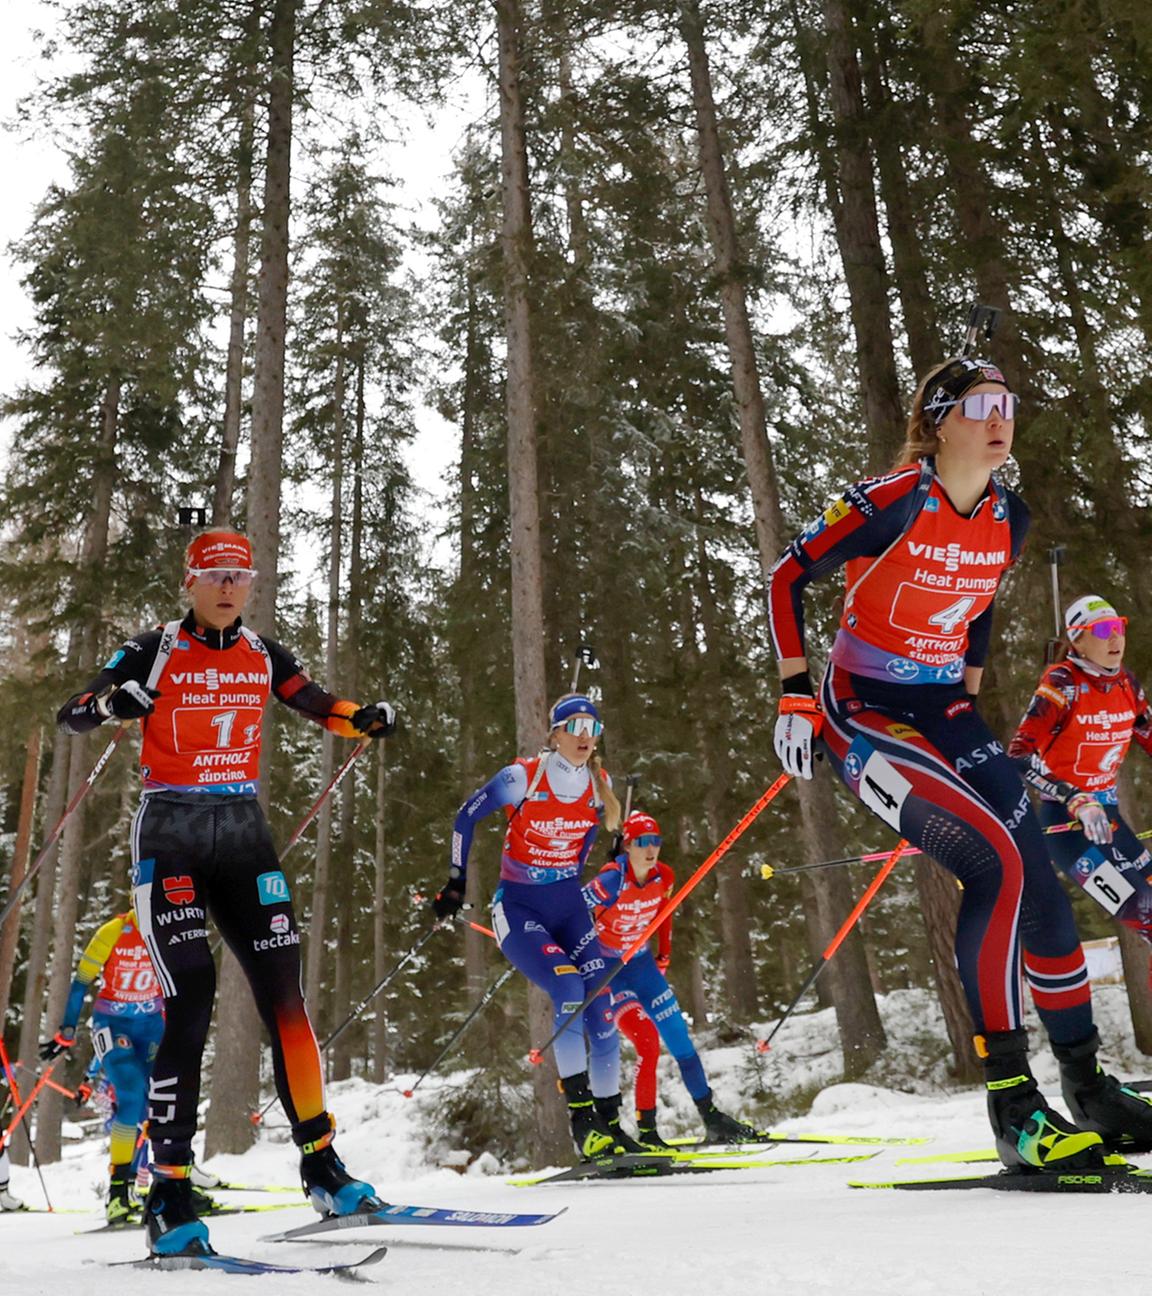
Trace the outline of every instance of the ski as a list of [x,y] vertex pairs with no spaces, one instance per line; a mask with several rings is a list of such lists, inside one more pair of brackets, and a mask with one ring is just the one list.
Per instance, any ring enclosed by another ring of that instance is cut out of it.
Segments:
[[[895,1165],[918,1165],[938,1163],[975,1164],[982,1163],[993,1163],[998,1161],[998,1154],[992,1149],[978,1149],[958,1152],[921,1155],[896,1159]],[[1137,1151],[1130,1151],[1125,1155],[1117,1153],[1105,1155],[1105,1161],[1109,1166],[1120,1167],[1128,1165],[1126,1156],[1139,1155]]]
[[157,1271],[212,1270],[229,1274],[250,1275],[295,1275],[299,1274],[328,1275],[356,1281],[368,1281],[357,1272],[362,1268],[379,1263],[385,1256],[388,1248],[381,1246],[355,1261],[329,1263],[322,1265],[283,1265],[216,1253],[163,1256],[153,1255],[142,1259],[107,1263],[106,1267],[120,1267]]
[[[301,1203],[278,1203],[254,1205],[222,1205],[216,1209],[201,1213],[203,1218],[214,1218],[222,1216],[256,1213],[298,1208]],[[75,1230],[77,1235],[90,1235],[119,1232],[142,1227],[143,1220],[138,1217],[133,1219],[108,1223],[92,1228]]]
[[676,1175],[777,1167],[823,1165],[870,1160],[879,1154],[878,1150],[859,1154],[822,1158],[810,1156],[784,1160],[764,1160],[758,1157],[722,1159],[709,1156],[698,1157],[684,1156],[670,1159],[665,1156],[637,1154],[599,1158],[556,1172],[509,1180],[510,1186],[527,1187],[566,1182],[656,1178]]
[[353,1228],[412,1225],[429,1226],[497,1227],[530,1227],[545,1224],[557,1218],[563,1211],[545,1214],[525,1214],[509,1212],[488,1212],[406,1205],[387,1205],[379,1210],[340,1216],[329,1216],[287,1231],[265,1237],[263,1241],[289,1241]]
[[996,1174],[916,1180],[899,1180],[884,1182],[849,1182],[852,1188],[932,1191],[940,1190],[975,1189],[1052,1193],[1152,1193],[1152,1173],[1129,1167],[1079,1173],[1063,1173],[1052,1171],[1026,1172],[1006,1169]]
[[265,1193],[303,1195],[303,1189],[298,1185],[294,1186],[282,1185],[259,1185],[224,1182],[219,1182],[203,1188],[208,1192],[225,1191],[230,1192]]
[[673,1150],[684,1148],[699,1148],[718,1149],[722,1155],[725,1148],[734,1153],[742,1153],[760,1146],[778,1144],[815,1144],[881,1146],[915,1146],[929,1143],[932,1139],[920,1137],[893,1137],[816,1134],[812,1135],[765,1131],[758,1134],[756,1138],[733,1144],[715,1144],[699,1138],[676,1138],[667,1140]]

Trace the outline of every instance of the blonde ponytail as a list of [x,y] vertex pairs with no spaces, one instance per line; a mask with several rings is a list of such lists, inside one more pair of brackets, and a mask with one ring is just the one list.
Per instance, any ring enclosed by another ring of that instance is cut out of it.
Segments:
[[610,832],[615,832],[620,825],[622,814],[622,807],[612,788],[607,775],[603,770],[601,758],[598,752],[593,754],[588,763],[592,777],[599,783],[599,794],[604,806],[604,827]]

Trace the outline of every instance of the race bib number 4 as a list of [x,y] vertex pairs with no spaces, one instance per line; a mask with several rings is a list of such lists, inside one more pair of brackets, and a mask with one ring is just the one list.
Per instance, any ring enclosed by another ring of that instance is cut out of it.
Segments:
[[861,738],[857,738],[851,746],[845,761],[845,769],[850,785],[864,805],[895,830],[900,831],[900,811],[912,788],[910,782],[882,755]]

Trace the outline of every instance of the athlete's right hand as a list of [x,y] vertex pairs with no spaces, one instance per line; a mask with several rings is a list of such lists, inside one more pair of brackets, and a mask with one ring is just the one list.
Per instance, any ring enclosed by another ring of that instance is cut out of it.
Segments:
[[160,695],[154,690],[150,690],[136,681],[130,680],[114,689],[111,693],[100,696],[96,701],[97,709],[105,719],[115,718],[125,721],[139,719],[154,711],[154,698]]
[[437,918],[442,920],[452,917],[461,910],[465,901],[464,887],[461,879],[453,878],[438,892],[431,902],[433,910]]
[[52,1039],[40,1043],[38,1051],[40,1059],[47,1061],[57,1057],[75,1043],[75,1027],[60,1027]]
[[74,1101],[77,1108],[81,1108],[88,1102],[92,1095],[93,1091],[93,1086],[87,1081],[83,1081],[77,1086],[74,1097]]
[[812,779],[815,740],[821,732],[824,716],[816,699],[810,695],[786,693],[781,696],[774,734],[775,751],[785,771],[793,776],[805,779]]
[[1101,846],[1110,844],[1112,840],[1112,828],[1105,808],[1089,792],[1077,792],[1067,803],[1067,810],[1079,820],[1086,838],[1091,844]]

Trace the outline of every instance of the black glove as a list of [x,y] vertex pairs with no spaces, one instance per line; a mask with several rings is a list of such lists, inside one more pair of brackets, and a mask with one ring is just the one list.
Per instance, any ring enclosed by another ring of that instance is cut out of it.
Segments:
[[42,1060],[46,1061],[56,1058],[75,1043],[75,1027],[61,1027],[51,1040],[42,1041],[39,1046],[39,1056]]
[[93,1087],[86,1079],[77,1086],[74,1097],[74,1101],[77,1108],[82,1108],[90,1099],[93,1091]]
[[431,901],[434,913],[438,919],[444,919],[452,917],[461,910],[465,901],[464,885],[462,879],[452,878]]
[[381,739],[394,733],[396,726],[396,714],[392,705],[384,700],[376,703],[361,707],[350,717],[350,724],[362,733],[373,739]]
[[105,693],[96,699],[96,708],[104,719],[114,718],[126,721],[140,719],[154,710],[153,699],[159,695],[157,691],[149,689],[133,680],[129,680],[109,693]]

